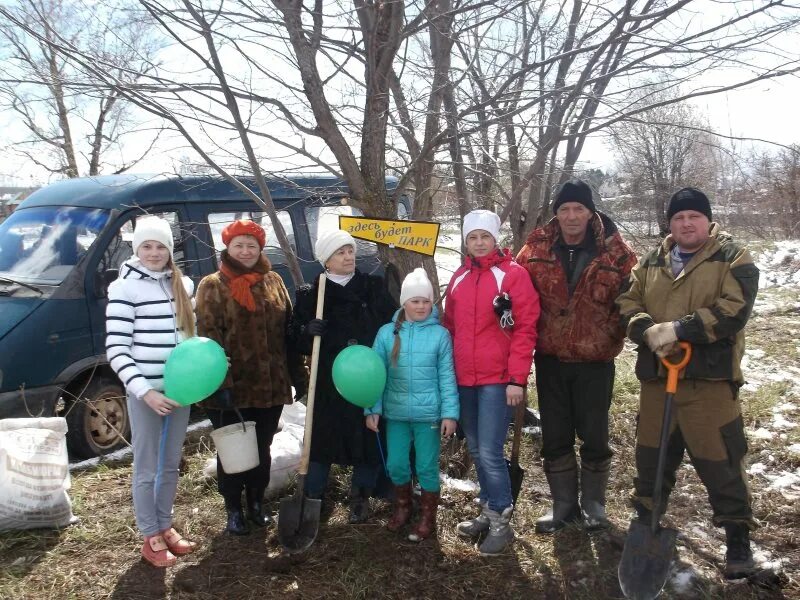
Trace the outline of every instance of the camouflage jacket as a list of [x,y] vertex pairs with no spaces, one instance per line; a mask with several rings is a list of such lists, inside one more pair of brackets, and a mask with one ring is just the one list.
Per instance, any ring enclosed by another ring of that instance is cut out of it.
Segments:
[[611,361],[623,348],[624,330],[621,326],[615,300],[627,283],[631,269],[636,263],[636,256],[622,238],[612,220],[602,213],[596,213],[589,224],[590,231],[595,237],[595,254],[583,270],[572,295],[569,294],[567,276],[555,248],[560,238],[560,229],[556,219],[533,231],[517,257],[517,262],[526,268],[540,297],[541,315],[539,319],[537,353],[555,356],[565,362],[586,362]]
[[639,345],[636,372],[640,380],[648,380],[666,376],[665,370],[644,342],[644,331],[657,322],[680,321],[679,337],[693,345],[692,357],[684,372],[686,378],[731,381],[739,385],[744,382],[740,367],[745,345],[744,328],[752,310],[757,293],[759,272],[749,252],[734,242],[730,235],[721,231],[718,223],[711,223],[710,237],[676,278],[672,273],[670,251],[674,245],[671,235],[666,237],[660,246],[645,255],[631,273],[631,288],[617,300],[629,338]]

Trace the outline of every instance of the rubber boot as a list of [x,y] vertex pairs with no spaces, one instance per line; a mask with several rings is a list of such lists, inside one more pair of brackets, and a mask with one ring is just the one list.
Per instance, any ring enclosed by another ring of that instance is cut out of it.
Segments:
[[264,513],[263,499],[265,488],[256,488],[246,487],[247,509],[247,517],[249,521],[258,527],[264,527],[271,524],[273,519]]
[[481,513],[473,519],[460,522],[456,528],[457,535],[466,539],[476,539],[489,530],[490,524],[489,518],[485,515],[485,509],[489,507],[487,502],[480,502]]
[[413,542],[419,542],[431,536],[436,530],[436,518],[440,494],[437,492],[430,492],[422,491],[420,506],[421,514],[419,520],[410,533],[408,539]]
[[372,490],[365,488],[359,488],[353,487],[350,493],[350,501],[349,524],[358,524],[366,522],[369,516],[370,512],[369,500]]
[[609,479],[610,460],[596,462],[582,461],[580,477],[581,496],[580,503],[586,530],[592,530],[606,529],[609,525],[605,509],[607,484]]
[[227,516],[226,532],[230,534],[239,536],[249,534],[249,529],[245,521],[242,507],[241,496],[237,497],[224,497]]
[[510,525],[510,522],[513,511],[513,506],[509,506],[500,513],[492,510],[487,507],[484,512],[490,523],[488,534],[479,547],[479,551],[482,556],[492,556],[500,554],[514,539],[514,533]]
[[735,579],[744,578],[749,576],[756,572],[756,569],[750,545],[749,532],[749,526],[745,523],[724,523],[726,534],[727,549],[725,559],[724,577],[727,579]]
[[411,481],[409,483],[398,486],[394,486],[394,490],[393,513],[387,524],[388,531],[396,532],[406,525],[411,516],[412,498],[412,492]]
[[578,477],[577,464],[574,454],[569,454],[552,461],[544,460],[544,468],[553,500],[553,506],[551,512],[537,520],[535,527],[536,533],[553,533],[563,528],[570,523],[578,522],[581,518],[581,512],[578,499]]

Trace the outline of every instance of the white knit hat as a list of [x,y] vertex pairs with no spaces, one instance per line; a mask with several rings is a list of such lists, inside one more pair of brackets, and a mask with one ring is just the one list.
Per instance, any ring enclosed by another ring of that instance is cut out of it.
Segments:
[[139,247],[143,242],[150,240],[159,242],[168,248],[172,257],[174,246],[174,242],[171,228],[168,222],[161,218],[153,216],[146,216],[141,218],[137,219],[133,236],[133,241],[132,246],[134,255],[136,255]]
[[470,232],[477,230],[484,230],[490,233],[494,238],[496,242],[499,241],[499,234],[501,225],[499,216],[494,212],[487,210],[480,209],[472,211],[465,216],[462,228],[462,236],[465,241]]
[[349,233],[338,229],[326,231],[319,236],[315,245],[315,254],[317,259],[324,268],[327,261],[337,250],[346,245],[351,245],[355,252],[357,248],[355,240]]
[[415,269],[404,278],[401,288],[400,299],[401,306],[409,299],[420,297],[429,299],[433,303],[433,288],[425,270],[421,267]]

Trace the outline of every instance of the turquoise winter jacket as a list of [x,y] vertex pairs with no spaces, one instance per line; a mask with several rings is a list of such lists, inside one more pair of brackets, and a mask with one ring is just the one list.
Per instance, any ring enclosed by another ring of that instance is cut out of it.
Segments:
[[412,322],[404,321],[400,329],[400,351],[396,365],[391,364],[391,355],[394,342],[395,323],[402,308],[395,313],[392,322],[381,327],[376,337],[373,348],[380,356],[387,368],[387,384],[383,395],[376,405],[365,410],[365,415],[378,414],[389,420],[417,422],[437,422],[444,418],[458,420],[460,415],[460,406],[453,362],[452,344],[449,332],[439,324],[438,311],[434,305],[431,315],[423,321]]

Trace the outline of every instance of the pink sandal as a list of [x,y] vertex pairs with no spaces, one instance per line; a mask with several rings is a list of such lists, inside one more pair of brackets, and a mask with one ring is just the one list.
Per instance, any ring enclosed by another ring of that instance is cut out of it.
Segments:
[[144,544],[141,550],[142,557],[154,567],[163,568],[169,567],[175,565],[177,561],[176,557],[170,550],[161,534],[157,534],[152,536],[146,536],[144,540]]
[[183,556],[192,553],[196,548],[197,544],[184,538],[184,537],[173,528],[169,528],[161,533],[169,551],[176,556]]

